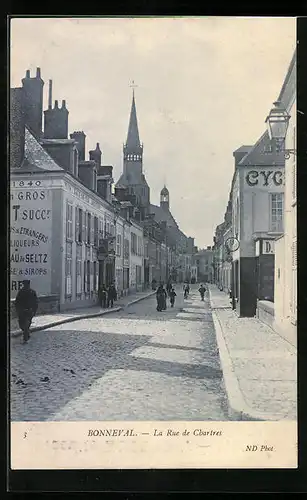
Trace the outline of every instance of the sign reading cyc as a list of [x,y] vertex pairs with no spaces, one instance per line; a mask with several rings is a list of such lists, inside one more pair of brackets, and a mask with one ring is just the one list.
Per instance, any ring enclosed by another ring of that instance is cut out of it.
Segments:
[[283,184],[283,172],[281,171],[260,171],[252,170],[247,173],[245,178],[248,185],[252,187],[257,185],[268,186],[269,184],[269,180],[273,180],[272,181],[274,185],[279,186]]

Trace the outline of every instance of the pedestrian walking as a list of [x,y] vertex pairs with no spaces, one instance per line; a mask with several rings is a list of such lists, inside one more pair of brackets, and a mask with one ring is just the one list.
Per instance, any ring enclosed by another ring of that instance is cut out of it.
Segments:
[[201,300],[204,301],[204,297],[206,290],[205,286],[202,283],[199,289],[199,291],[201,298]]
[[153,279],[152,282],[152,290],[155,291],[156,289],[156,287],[157,283],[155,279]]
[[161,312],[161,311],[166,309],[166,297],[167,295],[165,289],[164,289],[162,284],[160,284],[158,288],[156,293],[157,307],[157,311]]
[[35,315],[37,311],[38,303],[37,295],[35,291],[30,288],[30,280],[23,280],[23,287],[17,294],[15,301],[15,306],[18,318],[19,326],[23,333],[23,337],[24,343],[27,343],[30,337],[30,333],[29,332],[32,320]]
[[175,299],[175,298],[177,295],[173,287],[172,287],[169,293],[170,301],[172,309],[174,307]]
[[184,299],[187,299],[190,291],[190,288],[188,283],[185,283],[183,288],[184,292]]
[[170,297],[170,293],[172,289],[172,285],[170,281],[169,280],[166,286],[166,290],[169,297]]
[[107,293],[107,307],[109,307],[113,308],[114,301],[116,301],[117,297],[117,293],[114,282],[109,287]]
[[99,294],[100,306],[104,308],[106,308],[107,304],[107,290],[104,284],[100,287]]

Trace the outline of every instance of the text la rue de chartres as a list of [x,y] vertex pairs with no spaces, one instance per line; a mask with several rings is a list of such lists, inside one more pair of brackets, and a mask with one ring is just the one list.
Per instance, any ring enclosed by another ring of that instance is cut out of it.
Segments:
[[[180,431],[173,429],[162,430],[154,429],[152,433],[153,437],[160,437],[164,436],[169,437],[188,436],[192,435],[197,437],[212,436],[222,436],[222,430],[206,430],[197,428],[190,431],[186,429]],[[135,437],[138,435],[134,428],[127,429],[88,429],[88,436],[95,437]],[[145,433],[148,435],[151,433]]]

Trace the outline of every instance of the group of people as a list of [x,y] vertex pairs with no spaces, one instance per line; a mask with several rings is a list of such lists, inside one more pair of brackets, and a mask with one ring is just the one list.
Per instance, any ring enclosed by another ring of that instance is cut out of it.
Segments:
[[101,307],[106,308],[113,307],[114,303],[117,299],[117,293],[116,288],[114,283],[112,283],[107,288],[104,284],[100,287],[99,292],[99,300]]
[[[169,281],[164,289],[163,283],[160,284],[156,292],[157,307],[157,311],[161,311],[166,310],[167,304],[167,296],[170,300],[171,307],[174,307],[175,299],[177,295],[173,286]],[[183,285],[184,299],[188,298],[190,291],[190,287],[188,282]],[[206,288],[202,283],[198,291],[199,291],[202,301],[204,301],[205,291],[206,293]]]
[[[20,328],[23,332],[24,342],[28,341],[30,337],[30,333],[29,333],[32,320],[37,311],[38,305],[38,300],[36,292],[30,288],[30,281],[26,279],[23,283],[23,288],[18,293],[16,297],[15,304],[17,314]],[[172,308],[174,307],[175,299],[177,295],[171,282],[168,282],[165,289],[162,282],[156,291],[157,311],[162,311],[167,309],[167,298],[168,296]],[[99,297],[100,303],[103,308],[112,308],[114,303],[117,299],[117,292],[114,282],[108,288],[102,285],[99,291]],[[187,299],[190,291],[189,283],[185,283],[183,287],[184,293],[184,298]],[[198,291],[199,291],[202,302],[204,299],[206,288],[202,283]]]
[[176,294],[175,290],[170,282],[168,282],[165,289],[162,283],[159,286],[156,292],[157,306],[157,311],[161,311],[166,310],[167,304],[167,297],[169,297],[170,301],[171,307],[174,307],[175,300]]

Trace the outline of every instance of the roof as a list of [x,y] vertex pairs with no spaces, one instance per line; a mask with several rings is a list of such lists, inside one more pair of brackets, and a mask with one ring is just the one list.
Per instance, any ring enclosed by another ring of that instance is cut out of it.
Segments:
[[162,189],[160,194],[163,195],[169,195],[169,192],[165,185],[164,186]]
[[33,170],[62,171],[65,170],[59,166],[44,149],[34,136],[31,133],[26,127],[25,130],[25,147],[24,160],[23,164],[21,168],[25,169],[30,167]]
[[262,166],[269,165],[273,165],[284,166],[284,156],[283,152],[278,152],[273,148],[272,152],[269,152],[269,147],[273,145],[266,130],[252,148],[241,160],[238,165],[241,166],[248,166],[252,165],[255,166],[257,165]]
[[140,143],[138,127],[135,102],[134,92],[133,94],[132,103],[131,107],[130,118],[129,122],[127,139],[126,146],[130,147],[128,148],[140,147]]
[[160,207],[152,204],[150,204],[150,212],[155,214],[155,219],[159,222],[165,221],[169,223],[172,226],[178,228],[178,225],[171,213],[172,212],[164,210]]
[[254,146],[246,145],[242,145],[241,147],[234,151],[234,153],[246,152],[247,154],[253,147]]
[[48,145],[49,144],[74,144],[76,141],[73,139],[43,139],[45,138],[41,139],[41,143],[44,144]]

